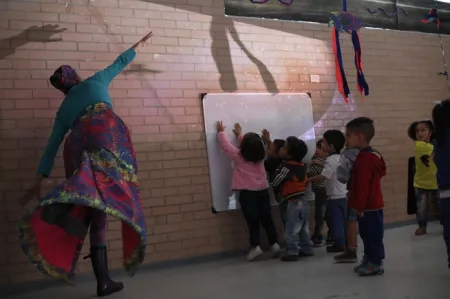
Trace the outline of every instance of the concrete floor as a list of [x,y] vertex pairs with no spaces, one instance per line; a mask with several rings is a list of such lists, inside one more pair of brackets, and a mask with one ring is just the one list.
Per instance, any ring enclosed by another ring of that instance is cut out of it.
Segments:
[[[450,299],[450,269],[447,268],[444,244],[441,233],[442,229],[437,223],[431,223],[428,236],[414,237],[415,226],[407,226],[386,231],[385,242],[387,257],[385,261],[386,273],[382,276],[361,278],[355,275],[352,270],[353,264],[333,264],[331,256],[326,254],[323,247],[316,249],[316,256],[296,263],[283,263],[277,260],[271,260],[249,263],[242,258],[235,258],[202,264],[164,270],[142,272],[132,279],[123,277],[125,291],[107,298],[114,299],[139,299],[144,298],[167,299],[211,299],[277,298],[334,299],[346,298],[363,299],[428,299]],[[25,294],[3,297],[3,299],[25,299],[48,298],[81,299],[93,298],[95,294],[95,282],[78,284],[76,288],[61,286]]]

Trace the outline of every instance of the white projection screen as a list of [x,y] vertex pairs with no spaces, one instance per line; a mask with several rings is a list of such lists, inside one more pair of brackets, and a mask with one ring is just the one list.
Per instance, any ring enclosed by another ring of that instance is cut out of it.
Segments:
[[[204,119],[212,200],[212,207],[214,212],[219,212],[239,209],[238,198],[238,192],[232,192],[231,185],[233,163],[221,150],[217,141],[217,134],[216,127],[217,121],[223,121],[230,140],[235,141],[232,131],[234,123],[241,123],[244,133],[251,132],[261,133],[264,128],[270,131],[272,139],[285,139],[290,136],[296,136],[304,140],[308,146],[308,154],[304,161],[309,161],[315,150],[315,137],[311,98],[307,93],[283,93],[279,94],[261,93],[210,93],[203,96]],[[276,203],[272,193],[272,203]]]

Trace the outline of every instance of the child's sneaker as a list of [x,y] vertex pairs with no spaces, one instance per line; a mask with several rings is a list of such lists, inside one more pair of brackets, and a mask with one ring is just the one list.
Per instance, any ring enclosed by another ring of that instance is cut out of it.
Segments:
[[260,246],[258,246],[254,248],[251,248],[247,256],[247,260],[249,261],[253,261],[254,260],[263,254],[262,250],[261,250]]
[[335,238],[330,236],[328,236],[326,240],[326,245],[328,246],[332,246],[334,243]]
[[367,263],[367,260],[365,256],[364,255],[361,261],[358,265],[353,268],[353,270],[356,274],[358,272],[359,268],[363,265]]
[[357,253],[355,249],[346,249],[344,252],[334,257],[335,262],[338,263],[356,263],[357,261]]
[[278,243],[274,243],[270,249],[270,252],[271,258],[278,258],[280,256],[281,250],[281,249]]
[[285,253],[287,254],[285,254],[281,257],[281,261],[290,262],[298,261],[299,259],[298,255],[292,255]]
[[357,272],[359,276],[371,276],[380,275],[384,274],[384,269],[382,265],[375,265],[371,263],[366,263],[362,265],[361,265],[358,270]]
[[313,236],[312,240],[313,244],[313,247],[319,247],[323,246],[322,237],[323,236]]
[[327,253],[341,253],[345,251],[345,248],[344,247],[340,247],[335,245],[330,245],[332,246],[327,246],[326,249]]
[[422,227],[424,226],[417,228],[415,232],[415,235],[418,236],[424,235],[427,234],[426,227]]

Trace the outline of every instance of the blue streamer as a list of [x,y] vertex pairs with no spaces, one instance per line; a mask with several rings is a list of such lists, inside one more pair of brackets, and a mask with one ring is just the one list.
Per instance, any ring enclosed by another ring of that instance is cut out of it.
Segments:
[[375,10],[371,10],[370,8],[366,7],[366,10],[371,14],[375,14],[381,11],[387,18],[392,18],[398,15],[399,12],[401,12],[406,16],[408,16],[408,14],[403,8],[397,7],[397,8],[394,12],[389,14],[382,8],[378,8]]

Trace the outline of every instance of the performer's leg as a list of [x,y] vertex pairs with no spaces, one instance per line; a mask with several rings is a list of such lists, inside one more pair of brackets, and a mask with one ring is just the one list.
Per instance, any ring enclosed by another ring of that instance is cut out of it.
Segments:
[[56,225],[64,229],[66,233],[73,236],[82,237],[86,236],[87,231],[88,227],[80,220],[71,215],[73,205],[71,204],[56,203],[56,204],[49,205],[42,207],[41,218],[42,220],[51,225]]
[[124,286],[121,282],[116,282],[110,279],[108,264],[106,240],[106,235],[107,215],[102,211],[95,209],[91,209],[90,214],[90,218],[91,222],[90,231],[91,259],[92,267],[97,280],[97,294],[100,298],[122,290]]

